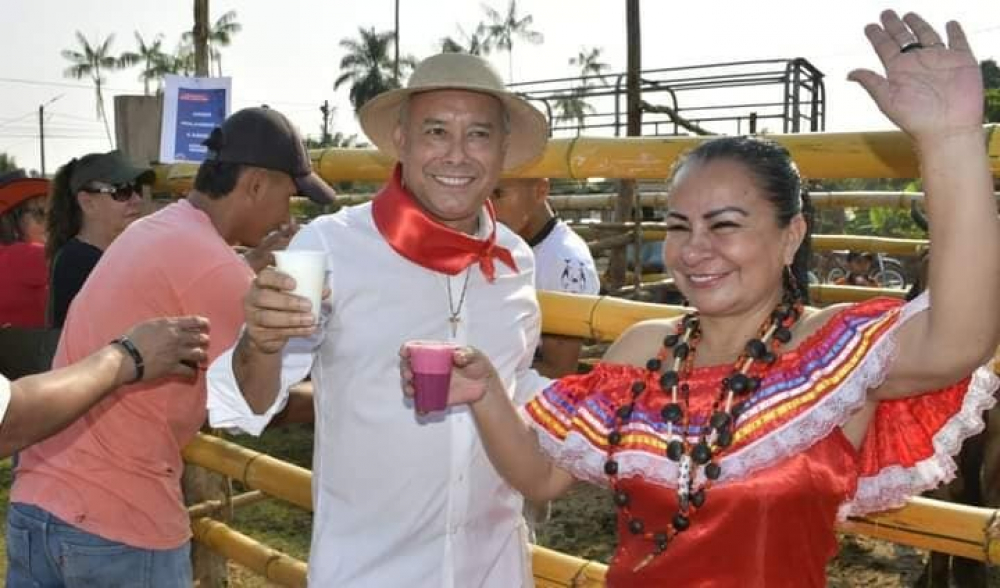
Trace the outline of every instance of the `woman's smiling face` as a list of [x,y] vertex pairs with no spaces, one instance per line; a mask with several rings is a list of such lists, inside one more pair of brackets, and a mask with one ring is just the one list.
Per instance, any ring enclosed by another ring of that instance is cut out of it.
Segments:
[[667,235],[664,241],[664,259],[679,289],[693,306],[706,315],[731,315],[755,311],[763,305],[771,305],[781,298],[784,266],[790,264],[805,232],[805,223],[799,214],[785,227],[780,227],[775,207],[762,191],[755,176],[746,165],[733,159],[722,157],[705,162],[691,161],[675,174],[669,197],[669,206],[666,217]]

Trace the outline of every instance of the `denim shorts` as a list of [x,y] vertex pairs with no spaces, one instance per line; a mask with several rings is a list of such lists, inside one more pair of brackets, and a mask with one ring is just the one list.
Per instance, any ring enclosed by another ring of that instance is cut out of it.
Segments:
[[7,566],[6,587],[11,588],[114,588],[189,588],[193,585],[189,542],[175,549],[161,550],[143,549],[108,540],[69,525],[46,511],[32,505],[11,503],[8,511],[7,530]]

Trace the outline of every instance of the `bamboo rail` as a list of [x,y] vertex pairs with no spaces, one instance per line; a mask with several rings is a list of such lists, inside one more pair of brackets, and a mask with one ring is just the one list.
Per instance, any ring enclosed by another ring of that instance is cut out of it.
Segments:
[[236,562],[272,582],[284,586],[305,588],[306,582],[307,564],[272,548],[268,547],[220,522],[206,517],[192,520],[192,532],[194,540],[225,557]]
[[[637,137],[621,138],[577,137],[550,140],[542,158],[532,165],[512,170],[506,175],[513,177],[583,178],[663,179],[669,172],[670,166],[679,154],[706,140],[702,137]],[[918,164],[910,139],[900,131],[871,131],[867,132],[776,134],[767,136],[787,147],[803,175],[813,179],[868,178],[914,178],[919,176]],[[310,151],[313,167],[325,181],[330,183],[349,180],[366,181],[384,181],[392,170],[393,160],[374,149],[352,149],[330,148]],[[197,169],[197,164],[156,165],[156,190],[182,193],[189,189]],[[1000,133],[994,132],[999,125],[984,125],[984,134],[993,175],[1000,175]]]
[[[812,249],[822,251],[843,250],[868,251],[900,256],[912,256],[919,255],[928,249],[930,242],[926,239],[908,239],[866,236],[813,234],[811,238]],[[634,230],[634,223],[575,223],[570,226],[582,238],[588,241],[588,246],[600,250],[616,246],[633,238],[631,233],[609,235],[608,233]],[[662,241],[666,235],[666,224],[658,222],[641,223],[642,237],[644,242],[653,242]]]
[[231,500],[222,500],[212,499],[188,506],[188,516],[192,519],[215,516],[219,511],[228,510],[233,510],[270,499],[268,495],[258,490],[253,490],[233,497]]

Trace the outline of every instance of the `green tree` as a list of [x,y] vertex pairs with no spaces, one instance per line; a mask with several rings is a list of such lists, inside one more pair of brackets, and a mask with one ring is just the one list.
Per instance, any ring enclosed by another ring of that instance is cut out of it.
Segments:
[[10,172],[19,168],[13,156],[5,152],[0,152],[0,174]]
[[[208,31],[209,68],[210,72],[214,63],[215,69],[214,75],[223,76],[222,65],[221,48],[230,46],[234,35],[242,31],[242,25],[236,21],[237,15],[236,10],[230,10],[218,18]],[[192,31],[187,31],[182,36],[182,41],[189,44],[194,40]]]
[[461,27],[458,27],[459,35],[458,37],[447,36],[441,39],[441,52],[464,53],[480,56],[490,53],[484,42],[481,30],[474,31],[471,35],[467,34]]
[[559,96],[556,100],[554,106],[556,116],[556,120],[567,121],[575,121],[577,125],[577,135],[580,134],[584,125],[586,116],[595,112],[595,110],[585,99],[586,88],[581,86],[572,89],[572,90]]
[[80,32],[76,30],[76,37],[80,51],[68,49],[62,51],[61,55],[73,64],[64,71],[64,76],[79,79],[89,77],[94,84],[95,92],[97,118],[103,121],[109,144],[112,142],[104,104],[102,88],[106,81],[104,74],[120,67],[119,59],[111,54],[111,48],[114,38],[113,34],[108,35],[103,41],[93,44]]
[[170,56],[165,53],[162,48],[163,38],[162,34],[157,34],[149,43],[135,30],[136,50],[124,52],[119,58],[119,66],[124,67],[130,67],[141,64],[142,68],[139,78],[144,83],[144,94],[148,96],[150,92],[150,81],[156,81],[159,90],[159,82],[164,77],[163,64]]
[[[569,59],[569,65],[579,67],[581,77],[584,78],[596,76],[600,82],[606,84],[607,82],[604,77],[603,73],[611,67],[608,64],[600,61],[603,48],[597,47],[593,47],[589,49],[582,47],[577,56]],[[585,80],[585,85],[591,81]]]
[[533,22],[533,15],[518,16],[515,0],[510,0],[505,15],[489,6],[484,4],[483,8],[488,21],[480,25],[476,31],[484,36],[485,44],[490,51],[499,50],[508,52],[509,72],[508,83],[513,83],[513,50],[515,37],[533,44],[540,44],[544,39],[542,33],[529,29]]
[[985,91],[985,103],[984,108],[985,122],[989,123],[1000,122],[1000,69],[994,59],[985,60],[980,63]]
[[[359,27],[359,39],[345,38],[338,44],[348,52],[340,61],[340,68],[343,72],[334,82],[335,91],[345,84],[350,84],[350,101],[356,110],[373,97],[383,92],[400,87],[394,78],[394,59],[390,57],[394,36],[394,31],[376,32],[372,26],[367,29]],[[404,78],[405,70],[412,69],[416,61],[410,56],[400,58],[400,76]]]

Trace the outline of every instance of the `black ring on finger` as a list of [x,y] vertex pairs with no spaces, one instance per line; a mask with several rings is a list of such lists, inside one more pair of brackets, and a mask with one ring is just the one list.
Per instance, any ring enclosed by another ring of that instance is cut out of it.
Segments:
[[925,48],[923,44],[918,41],[912,41],[905,44],[900,47],[900,53],[906,53],[910,51]]

